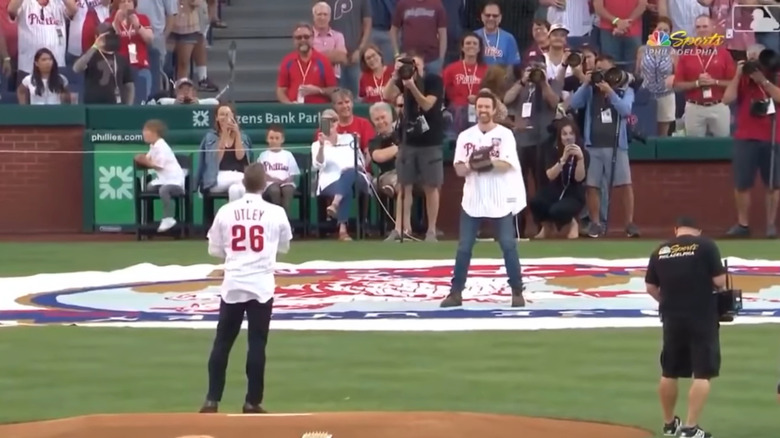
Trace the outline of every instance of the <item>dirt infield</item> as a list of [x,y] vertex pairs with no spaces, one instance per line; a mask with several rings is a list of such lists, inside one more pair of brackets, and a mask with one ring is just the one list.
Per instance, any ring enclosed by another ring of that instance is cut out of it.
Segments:
[[573,436],[580,438],[647,438],[653,435],[641,429],[606,424],[502,415],[469,413],[421,412],[394,413],[388,412],[353,412],[344,413],[235,415],[223,414],[156,414],[94,415],[56,420],[6,425],[0,426],[0,437],[19,438],[230,438],[260,437],[279,438],[302,438],[306,433],[325,432],[317,438],[358,438],[504,438],[514,436],[526,438],[553,438]]

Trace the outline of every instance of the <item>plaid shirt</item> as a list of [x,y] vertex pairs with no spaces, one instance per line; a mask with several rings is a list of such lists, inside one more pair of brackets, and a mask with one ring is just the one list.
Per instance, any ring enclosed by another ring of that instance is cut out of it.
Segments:
[[199,7],[203,0],[179,0],[179,10],[175,17],[173,22],[172,33],[183,35],[200,32],[201,30]]

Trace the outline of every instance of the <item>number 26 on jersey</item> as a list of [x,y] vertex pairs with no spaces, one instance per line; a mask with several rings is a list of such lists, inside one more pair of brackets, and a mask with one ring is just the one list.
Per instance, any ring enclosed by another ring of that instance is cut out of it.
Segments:
[[262,226],[258,225],[244,226],[246,225],[237,224],[232,226],[231,233],[231,247],[232,251],[237,252],[249,251],[254,252],[262,252],[264,248],[264,230]]

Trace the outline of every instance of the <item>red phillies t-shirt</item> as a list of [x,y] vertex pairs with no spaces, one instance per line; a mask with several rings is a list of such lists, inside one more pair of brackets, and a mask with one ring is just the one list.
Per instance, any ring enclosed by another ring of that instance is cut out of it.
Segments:
[[363,71],[359,80],[359,88],[358,97],[365,103],[374,103],[383,101],[383,88],[389,83],[392,76],[393,70],[393,66],[385,66],[381,77],[374,76],[373,72],[367,71]]
[[728,83],[736,74],[736,65],[730,53],[725,48],[717,47],[718,48],[708,49],[716,52],[708,55],[698,54],[684,54],[679,57],[675,74],[675,83],[688,82],[693,82],[697,80],[701,74],[706,72],[713,78],[720,82],[718,86],[710,86],[712,97],[707,99],[704,98],[701,87],[692,89],[685,92],[685,99],[697,102],[703,102],[718,101],[722,100],[724,90]]
[[426,63],[439,59],[439,41],[438,30],[447,27],[447,16],[441,0],[399,0],[392,16],[392,26],[401,30],[403,34],[401,51],[405,52],[414,51],[421,55]]
[[[348,125],[336,124],[336,132],[339,134],[356,134],[359,138],[360,147],[363,152],[368,151],[369,143],[375,136],[375,131],[373,126],[369,120],[358,116],[353,116],[352,122]],[[317,129],[314,136],[315,141],[318,137],[321,130]]]
[[[750,110],[751,102],[758,100],[772,99],[766,91],[748,77],[741,77],[737,91],[736,130],[734,134],[734,138],[744,140],[755,140],[771,142],[771,127],[772,119],[776,116],[772,115],[757,117],[750,114]],[[780,129],[778,129],[775,137],[777,142],[780,142]],[[778,104],[774,103],[776,110]]]
[[[286,89],[286,95],[291,102],[297,102],[298,94],[298,90],[301,85],[313,85],[322,88],[328,88],[337,86],[337,81],[332,64],[324,55],[312,49],[308,60],[301,59],[298,52],[293,52],[285,56],[280,64],[277,81],[277,87]],[[328,97],[321,95],[308,95],[304,97],[304,103],[329,103],[330,101]]]
[[[123,21],[116,24],[115,28],[120,38],[120,47],[118,53],[128,58],[131,66],[138,68],[149,68],[147,45],[139,33],[129,24]],[[145,14],[136,14],[141,27],[146,28],[150,28],[150,20]],[[113,24],[116,16],[116,11],[108,17],[104,22]]]
[[458,60],[448,65],[442,72],[442,78],[446,96],[451,105],[462,106],[468,104],[468,97],[477,94],[480,88],[481,81],[487,70],[487,65],[483,64],[479,65],[468,65],[463,61]]
[[[637,7],[639,3],[639,0],[603,0],[604,7],[609,13],[618,18],[627,19]],[[642,22],[641,17],[633,20],[626,32],[623,36],[640,36],[642,31]],[[611,31],[616,27],[609,21],[602,17],[599,22],[599,28]]]

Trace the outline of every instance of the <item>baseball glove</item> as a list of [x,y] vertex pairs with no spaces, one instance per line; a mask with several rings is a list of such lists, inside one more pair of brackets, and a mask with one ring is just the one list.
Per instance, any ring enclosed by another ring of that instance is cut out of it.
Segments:
[[493,167],[493,166],[490,154],[491,150],[490,148],[486,148],[474,151],[470,157],[469,162],[469,167],[473,170],[477,172],[483,172],[490,171]]

